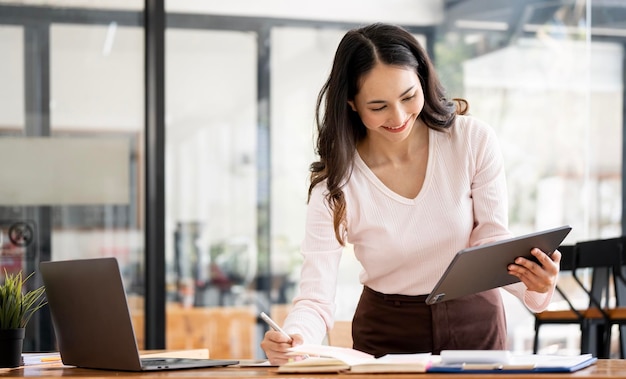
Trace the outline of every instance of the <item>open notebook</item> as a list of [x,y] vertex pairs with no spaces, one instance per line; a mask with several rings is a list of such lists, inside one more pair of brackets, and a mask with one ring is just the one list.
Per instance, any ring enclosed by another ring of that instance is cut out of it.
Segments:
[[87,368],[134,371],[162,370],[224,366],[238,364],[236,360],[196,359],[173,357],[140,358],[118,263],[115,258],[97,258],[60,261],[40,262],[40,269],[53,322],[61,358],[63,364]]
[[372,355],[351,348],[323,345],[305,344],[290,348],[289,355],[298,356],[309,355],[306,359],[291,361],[278,367],[278,373],[318,373],[339,372],[362,373],[424,373],[433,362],[433,356],[429,353],[405,354],[390,354],[377,358]]

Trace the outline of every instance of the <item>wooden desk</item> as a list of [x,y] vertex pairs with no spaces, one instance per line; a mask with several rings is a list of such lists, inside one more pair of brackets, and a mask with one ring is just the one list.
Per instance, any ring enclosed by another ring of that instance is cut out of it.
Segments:
[[395,374],[386,375],[382,374],[304,374],[300,375],[284,374],[277,374],[274,368],[253,367],[239,368],[235,367],[165,371],[146,373],[138,373],[61,367],[53,365],[43,366],[31,366],[9,370],[0,369],[0,378],[24,378],[47,379],[62,377],[68,377],[78,379],[98,379],[105,378],[128,379],[174,379],[237,378],[281,378],[288,379],[292,378],[347,379],[379,379],[399,377],[405,379],[447,379],[510,378],[519,379],[538,378],[543,379],[566,378],[626,378],[626,360],[611,359],[613,360],[599,360],[595,365],[571,374],[513,374],[509,375],[495,374]]

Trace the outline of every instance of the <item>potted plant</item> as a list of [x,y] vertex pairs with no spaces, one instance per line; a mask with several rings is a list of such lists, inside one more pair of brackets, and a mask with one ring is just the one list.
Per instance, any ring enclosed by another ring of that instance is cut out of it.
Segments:
[[25,284],[32,274],[24,278],[22,272],[15,274],[7,273],[5,269],[5,274],[4,283],[0,283],[0,367],[16,367],[20,365],[23,342],[25,334],[25,327],[35,312],[46,304],[44,295],[45,291],[43,286],[33,290],[27,291],[25,288]]

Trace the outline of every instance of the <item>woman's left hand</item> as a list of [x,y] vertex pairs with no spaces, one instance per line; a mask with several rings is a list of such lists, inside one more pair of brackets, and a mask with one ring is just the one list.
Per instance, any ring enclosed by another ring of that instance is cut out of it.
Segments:
[[537,258],[539,264],[528,259],[521,257],[516,258],[515,263],[508,266],[508,273],[517,277],[525,284],[528,290],[543,293],[550,291],[555,286],[559,269],[561,257],[561,253],[557,250],[549,256],[537,248],[533,248],[530,253]]

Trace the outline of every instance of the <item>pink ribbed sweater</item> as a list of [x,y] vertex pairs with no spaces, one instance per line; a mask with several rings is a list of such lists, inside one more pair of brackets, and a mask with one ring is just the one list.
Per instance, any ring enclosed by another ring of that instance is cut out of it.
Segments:
[[[463,248],[511,237],[508,227],[507,196],[503,162],[496,135],[489,126],[470,116],[458,116],[455,125],[446,132],[440,132],[429,129],[429,146],[428,165],[422,189],[416,198],[411,199],[400,196],[389,189],[379,180],[355,152],[353,171],[344,189],[347,206],[347,226],[345,234],[363,268],[360,277],[361,283],[379,292],[390,294],[419,295],[428,294],[442,274],[455,253]],[[343,251],[334,234],[332,215],[324,198],[326,190],[324,181],[314,189],[307,210],[306,231],[301,250],[304,257],[298,294],[294,300],[294,307],[285,321],[284,328],[288,333],[302,333],[306,343],[321,343],[327,329],[332,327],[339,262]],[[520,282],[505,288],[519,298],[531,311],[544,310],[550,302],[553,292],[542,294],[530,291]]]

